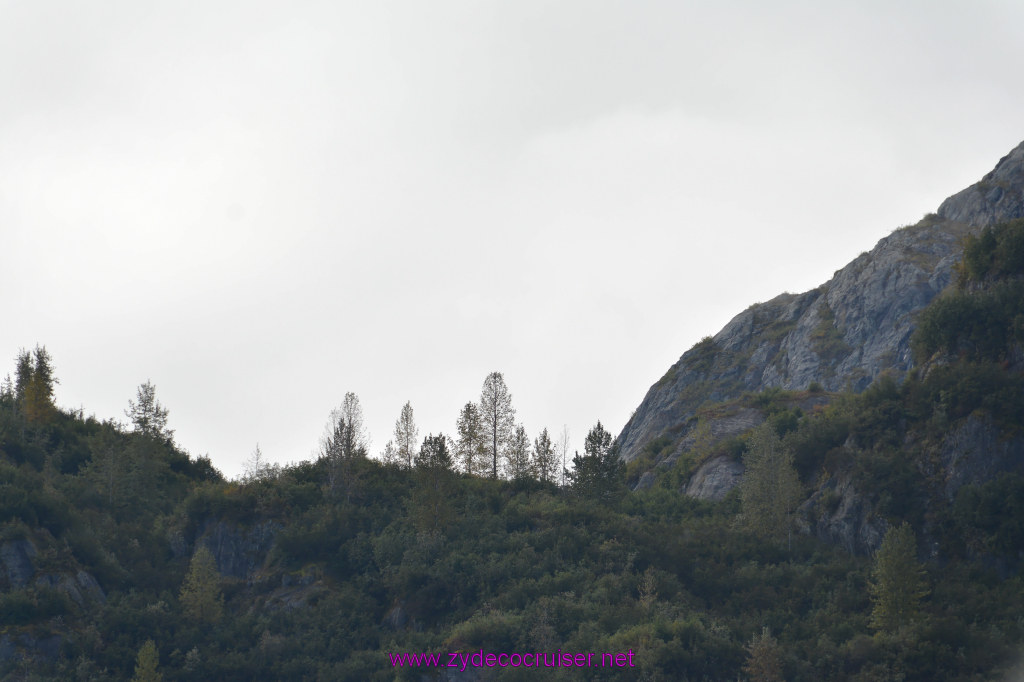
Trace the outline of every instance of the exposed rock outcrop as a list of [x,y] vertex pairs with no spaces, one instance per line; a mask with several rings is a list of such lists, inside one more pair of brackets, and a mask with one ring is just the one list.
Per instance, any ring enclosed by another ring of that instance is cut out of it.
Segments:
[[262,566],[273,543],[275,535],[282,528],[279,523],[268,521],[247,526],[233,524],[223,521],[209,521],[198,542],[205,545],[213,554],[220,574],[225,577],[248,578]]
[[728,492],[738,484],[744,471],[744,465],[727,456],[719,456],[711,459],[700,466],[691,478],[685,490],[685,494],[691,497],[716,501],[724,499]]
[[970,415],[964,422],[947,434],[941,446],[940,457],[944,479],[944,493],[951,502],[961,487],[986,483],[1004,472],[1024,473],[1024,437],[1005,438],[999,429],[988,419]]
[[0,561],[3,565],[7,589],[15,589],[25,587],[30,581],[36,570],[32,560],[39,554],[33,543],[26,539],[12,539],[0,543]]
[[987,174],[977,183],[946,199],[938,208],[938,215],[946,219],[981,227],[1024,217],[1024,143],[1002,158],[992,171]]
[[870,501],[856,490],[851,477],[848,473],[840,476],[833,476],[814,492],[808,500],[798,509],[797,522],[801,532],[813,535],[826,542],[837,545],[854,554],[869,555],[879,547],[889,525],[884,519],[874,514],[874,508]]
[[648,442],[679,430],[703,403],[734,399],[746,391],[760,391],[770,387],[801,390],[816,382],[827,390],[862,390],[884,371],[905,372],[912,364],[910,341],[916,314],[950,283],[963,236],[985,225],[1024,216],[1024,142],[1008,155],[980,182],[944,201],[937,214],[928,216],[916,225],[899,229],[840,270],[828,283],[802,294],[783,294],[765,303],[755,304],[735,317],[719,333],[691,348],[650,390],[617,439],[625,461],[635,460]]

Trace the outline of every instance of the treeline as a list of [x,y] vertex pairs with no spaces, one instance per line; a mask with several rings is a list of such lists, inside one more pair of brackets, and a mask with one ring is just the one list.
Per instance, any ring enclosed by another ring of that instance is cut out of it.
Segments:
[[[950,508],[929,505],[932,483],[912,474],[928,450],[900,452],[891,446],[917,433],[926,443],[952,413],[939,400],[943,384],[922,388],[913,377],[902,385],[884,381],[861,396],[838,397],[818,415],[793,411],[785,392],[770,391],[752,398],[770,417],[764,426],[730,444],[746,461],[751,476],[720,504],[680,496],[679,481],[665,475],[649,490],[629,495],[610,434],[595,425],[583,449],[595,469],[579,465],[565,487],[535,478],[466,474],[443,436],[425,436],[411,460],[383,462],[367,457],[356,398],[349,395],[333,417],[317,458],[285,467],[268,466],[257,449],[244,480],[228,481],[175,447],[167,413],[147,381],[129,403],[127,428],[52,409],[44,419],[30,418],[14,385],[0,397],[0,496],[6,551],[34,546],[33,573],[17,585],[8,578],[0,595],[0,626],[12,642],[0,667],[4,675],[68,680],[161,679],[169,680],[418,679],[428,671],[391,669],[386,652],[445,651],[634,651],[638,669],[597,672],[604,679],[729,679],[970,680],[993,673],[1022,638],[1019,614],[1024,605],[1019,570],[1003,576],[1020,545],[1019,514],[1005,504],[1021,495],[1020,476],[964,489]],[[789,530],[816,477],[848,468],[891,527],[875,558],[856,557]],[[64,580],[84,572],[93,575],[106,597],[72,596]],[[937,540],[945,558],[942,568],[919,561],[920,548]],[[594,679],[595,671],[562,671],[553,679]],[[497,670],[496,679],[525,679],[536,671]],[[985,404],[962,402],[968,413]]]
[[[603,494],[615,488],[621,481],[623,470],[611,437],[599,420],[586,436],[583,455],[575,451],[568,469],[569,436],[565,428],[556,443],[546,426],[532,442],[524,426],[516,421],[511,395],[501,372],[493,372],[485,378],[478,402],[467,402],[458,415],[454,438],[443,433],[427,434],[421,442],[411,402],[405,404],[396,420],[393,435],[378,457],[382,462],[407,469],[445,469],[469,475],[516,481],[529,480],[570,486],[578,492]],[[369,441],[359,397],[349,391],[340,407],[332,411],[320,444],[319,457],[326,461],[330,487],[335,490],[342,479],[345,463],[355,458],[369,456]],[[245,479],[260,477],[274,472],[257,448],[246,466]]]

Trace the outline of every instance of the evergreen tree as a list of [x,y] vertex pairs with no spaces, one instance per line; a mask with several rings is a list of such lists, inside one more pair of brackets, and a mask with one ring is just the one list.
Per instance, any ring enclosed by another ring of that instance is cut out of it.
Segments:
[[453,464],[448,443],[448,438],[442,434],[435,435],[427,435],[416,457],[416,479],[417,483],[412,495],[411,504],[415,510],[414,517],[419,528],[426,531],[439,531],[447,524],[453,513],[451,503]]
[[335,434],[340,457],[344,459],[367,456],[370,445],[370,440],[365,426],[363,414],[359,399],[354,392],[347,392],[343,400],[342,406],[332,412],[332,423],[338,427]]
[[482,389],[480,401],[480,412],[483,424],[483,432],[490,461],[492,478],[497,478],[499,457],[504,450],[513,431],[515,412],[511,404],[511,396],[500,372],[492,372],[485,380]]
[[127,480],[131,472],[131,468],[124,441],[113,422],[108,421],[100,431],[89,439],[90,463],[86,473],[105,494],[107,504],[112,508],[123,500],[129,486]]
[[543,482],[550,482],[554,481],[557,466],[555,450],[547,428],[544,428],[540,434],[534,441],[534,454],[533,467],[536,477]]
[[753,637],[750,643],[746,646],[747,660],[743,670],[751,682],[783,682],[782,669],[779,646],[777,641],[771,634],[769,628],[765,627],[760,634]]
[[53,370],[51,357],[45,348],[37,345],[34,351],[34,365],[31,379],[26,397],[25,415],[31,421],[44,421],[50,418],[56,409],[53,401],[54,385],[56,381]]
[[380,455],[380,458],[384,463],[399,466],[403,464],[399,456],[398,449],[396,448],[393,440],[389,440],[386,444]]
[[15,390],[13,382],[10,375],[8,373],[0,386],[0,401],[7,402],[15,400]]
[[605,430],[599,420],[585,438],[585,454],[581,457],[577,451],[573,459],[573,470],[565,473],[570,487],[577,496],[581,497],[611,500],[621,492],[626,467],[619,457],[617,448],[613,447],[611,434]]
[[916,537],[912,528],[905,522],[897,528],[890,526],[875,556],[875,562],[869,587],[873,604],[871,624],[874,629],[890,632],[895,632],[907,625],[918,615],[921,602],[928,592],[924,569],[917,559]]
[[516,480],[520,480],[533,477],[534,473],[531,460],[530,441],[523,425],[518,425],[514,430],[509,441],[506,453],[506,468],[509,478]]
[[800,500],[801,486],[793,461],[793,454],[791,450],[784,448],[773,426],[766,422],[751,431],[743,459],[745,471],[739,485],[741,498],[741,513],[737,519],[738,526],[764,537],[780,537],[790,530],[793,512]]
[[461,411],[457,423],[458,439],[455,446],[455,452],[460,465],[468,475],[484,474],[488,468],[485,461],[485,444],[482,419],[477,405],[468,401]]
[[415,462],[417,468],[437,468],[452,471],[454,466],[448,443],[448,438],[442,434],[435,436],[428,434],[423,443],[416,457]]
[[19,353],[16,359],[15,382],[15,397],[20,407],[24,409],[25,398],[31,383],[34,370],[32,357],[30,353],[22,349]]
[[201,623],[217,623],[223,614],[223,597],[219,586],[220,578],[213,555],[207,547],[200,545],[191,559],[189,570],[181,589],[179,599],[184,615],[190,620]]
[[364,424],[362,410],[357,396],[349,391],[345,396],[342,406],[332,411],[321,442],[321,457],[326,460],[327,466],[328,489],[337,494],[342,484],[346,489],[346,498],[352,494],[354,485],[352,461],[357,458],[364,458],[368,455],[369,439]]
[[52,416],[56,409],[53,403],[54,385],[56,381],[53,370],[52,359],[45,347],[37,345],[32,353],[21,349],[17,358],[14,389],[14,396],[21,411],[27,421],[32,422],[46,421]]
[[162,682],[163,678],[162,674],[158,671],[159,661],[159,655],[154,641],[150,638],[140,648],[137,655],[136,665],[132,682]]
[[129,400],[129,408],[125,412],[134,426],[137,433],[159,440],[171,440],[173,436],[173,430],[167,429],[168,410],[161,405],[155,396],[155,386],[148,380],[143,384],[139,386],[137,392],[137,401]]
[[418,436],[418,429],[415,423],[411,402],[407,402],[403,407],[399,417],[396,421],[394,433],[394,440],[398,461],[407,468],[412,468],[416,452],[416,443]]

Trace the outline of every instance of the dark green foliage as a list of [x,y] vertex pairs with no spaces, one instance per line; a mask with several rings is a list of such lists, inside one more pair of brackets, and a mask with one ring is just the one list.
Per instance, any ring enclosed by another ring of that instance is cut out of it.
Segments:
[[1024,220],[1017,220],[986,228],[979,235],[970,235],[965,239],[963,257],[959,269],[959,285],[964,287],[973,283],[1024,275]]
[[[99,582],[107,600],[77,603],[58,587],[0,585],[3,635],[62,638],[61,654],[35,660],[32,672],[42,679],[129,680],[148,640],[165,680],[418,679],[432,671],[391,669],[386,651],[634,651],[636,669],[552,673],[551,679],[735,679],[747,672],[790,680],[865,679],[993,679],[1023,635],[1024,591],[1016,558],[1022,539],[1024,480],[1016,473],[962,491],[951,506],[935,490],[933,455],[950,427],[971,416],[1012,429],[1024,399],[1020,377],[981,360],[934,367],[924,377],[882,378],[861,396],[834,396],[828,408],[806,408],[807,394],[772,390],[742,398],[768,415],[767,436],[779,435],[809,487],[832,475],[849,474],[873,511],[895,526],[905,519],[939,545],[945,563],[930,580],[931,596],[920,604],[918,618],[891,635],[871,628],[872,562],[800,535],[791,546],[733,530],[740,503],[738,491],[719,504],[680,496],[685,461],[648,491],[629,494],[610,434],[599,424],[590,432],[568,489],[532,480],[493,480],[451,471],[446,438],[428,435],[412,470],[360,457],[344,458],[344,495],[332,488],[327,457],[287,466],[273,477],[226,483],[205,459],[189,457],[170,442],[56,411],[47,423],[29,423],[11,395],[0,394],[0,542],[27,540],[37,549],[37,575],[72,576],[83,570]],[[231,544],[265,533],[273,536],[244,577],[191,582],[217,586],[224,597],[221,620],[189,617],[189,557],[205,544],[229,557]],[[746,437],[715,442],[708,454],[742,456]],[[651,462],[673,451],[680,433],[650,445]],[[496,670],[494,679],[535,679],[537,671]],[[0,665],[0,677],[20,675],[14,662]],[[699,419],[713,418],[716,406],[705,406]]]
[[415,465],[420,468],[438,468],[452,471],[454,467],[454,462],[449,449],[447,437],[440,433],[436,436],[430,434],[426,436],[420,449],[415,459]]
[[916,537],[912,529],[906,522],[898,527],[891,527],[886,534],[875,557],[870,586],[873,604],[871,622],[873,628],[887,632],[897,632],[919,618],[922,600],[929,592],[923,567],[918,561]]
[[1006,355],[1009,346],[1024,339],[1024,280],[995,282],[982,290],[951,290],[922,312],[913,339],[914,354],[920,363],[938,352],[960,355],[975,360],[1001,360]]
[[1019,552],[1024,545],[1024,477],[1014,473],[1007,473],[980,486],[969,486],[961,489],[954,504],[953,515],[971,549],[989,553],[1012,560],[1017,560]]
[[585,452],[582,457],[577,453],[573,459],[573,470],[567,473],[570,488],[577,497],[594,499],[612,500],[624,492],[625,465],[619,457],[617,449],[612,446],[612,438],[599,421],[588,434],[585,440]]
[[975,361],[1002,361],[1024,341],[1024,219],[986,228],[979,234],[966,237],[963,258],[958,268],[958,288],[948,291],[921,313],[912,343],[915,356],[920,363],[938,352],[962,356]]

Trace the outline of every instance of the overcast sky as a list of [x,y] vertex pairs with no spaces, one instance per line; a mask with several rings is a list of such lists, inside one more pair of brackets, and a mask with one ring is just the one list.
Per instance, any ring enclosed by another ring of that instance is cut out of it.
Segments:
[[403,403],[411,400],[420,431],[453,434],[460,406],[478,400],[485,375],[501,370],[529,436],[568,425],[575,449],[598,418],[616,435],[648,389],[684,351],[754,302],[813,288],[893,229],[919,220],[945,197],[977,180],[1023,138],[1024,3],[1016,2],[701,2],[626,0],[297,2],[0,1],[0,363],[0,376],[13,371],[17,350],[44,343],[55,360],[58,405],[120,420],[139,383],[152,380],[181,446],[235,477],[258,442],[269,460],[288,462],[311,458],[330,411],[352,390],[361,398],[375,454],[384,448]]

